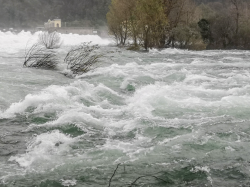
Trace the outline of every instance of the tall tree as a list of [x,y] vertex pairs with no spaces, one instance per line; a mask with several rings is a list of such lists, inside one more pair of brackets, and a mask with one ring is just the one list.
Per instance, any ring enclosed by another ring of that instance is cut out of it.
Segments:
[[118,45],[125,45],[127,39],[129,34],[129,30],[130,18],[131,15],[130,10],[131,12],[129,4],[127,0],[112,0],[109,9],[110,9],[108,13],[107,14],[107,19],[109,30],[110,31],[112,35],[114,35]]
[[165,34],[167,28],[168,20],[166,15],[164,11],[163,2],[162,0],[154,1],[156,0],[138,0],[137,2],[136,9],[137,13],[138,27],[140,28],[141,34],[140,36],[143,43],[143,45],[146,50],[150,47],[150,48],[155,47],[160,47],[161,45],[162,36]]

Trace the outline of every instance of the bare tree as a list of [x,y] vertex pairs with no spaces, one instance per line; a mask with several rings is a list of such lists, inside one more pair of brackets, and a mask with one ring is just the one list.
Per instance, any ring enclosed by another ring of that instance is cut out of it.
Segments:
[[57,64],[58,64],[58,60],[56,55],[54,51],[50,50],[48,50],[43,46],[37,43],[33,45],[32,46],[29,50],[25,52],[25,60],[23,66],[26,67],[42,68],[47,69],[55,69]]
[[80,75],[89,71],[95,68],[94,66],[99,62],[99,59],[104,55],[96,52],[99,48],[99,46],[97,45],[92,45],[91,47],[90,43],[84,43],[71,49],[66,56],[64,60],[64,62],[67,64],[67,68],[71,70],[74,75]]
[[52,49],[59,48],[61,46],[62,42],[61,38],[59,34],[60,33],[54,32],[50,32],[52,33],[46,32],[41,32],[43,33],[39,34],[38,41],[39,44],[43,45],[48,49]]

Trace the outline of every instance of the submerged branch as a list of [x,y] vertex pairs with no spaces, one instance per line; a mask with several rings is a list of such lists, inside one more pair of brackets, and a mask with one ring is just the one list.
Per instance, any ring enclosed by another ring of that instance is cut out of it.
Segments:
[[[138,177],[131,183],[126,185],[126,186],[131,187],[137,184],[136,183],[136,182],[141,179],[144,178],[151,177],[149,178],[154,178],[167,184],[171,183],[170,182],[156,176],[155,175],[161,172],[158,172],[152,175],[143,175]],[[112,180],[116,174],[116,173],[118,169],[121,164],[120,162],[119,164],[117,164],[116,168],[113,173],[109,180],[109,184],[108,187],[111,187]],[[125,165],[123,165],[124,167],[124,173],[125,171]]]
[[149,177],[154,178],[158,180],[162,181],[166,183],[170,183],[169,182],[162,179],[153,175],[143,175],[145,176],[140,176],[133,181],[135,182],[133,182],[127,186],[130,187],[131,187],[136,184],[136,183],[139,179]]
[[112,180],[115,175],[117,170],[121,164],[122,163],[119,163],[113,173],[109,181],[109,186],[108,187],[112,186],[111,185]]

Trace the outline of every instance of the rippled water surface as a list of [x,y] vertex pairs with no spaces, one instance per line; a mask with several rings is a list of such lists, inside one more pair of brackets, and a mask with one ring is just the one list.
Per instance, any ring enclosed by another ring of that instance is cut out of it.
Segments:
[[30,38],[35,39],[37,35],[24,32],[18,35],[0,33],[0,37],[18,45],[8,48],[2,46],[0,56],[0,187],[54,187],[73,186],[77,187],[88,186],[98,187],[103,186],[150,186],[154,187],[163,186],[193,186],[197,187],[206,186],[250,186],[250,72],[250,51],[202,51],[198,52],[174,49],[152,50],[146,53],[129,51],[110,46],[108,41],[92,36],[63,35],[64,45],[56,51],[62,60],[68,49],[79,42],[89,40],[101,45],[101,51],[106,54],[98,68],[81,76],[71,79],[62,74],[66,67],[61,59],[58,70],[54,71],[25,68],[22,67],[23,59],[17,57],[23,56],[26,43]]

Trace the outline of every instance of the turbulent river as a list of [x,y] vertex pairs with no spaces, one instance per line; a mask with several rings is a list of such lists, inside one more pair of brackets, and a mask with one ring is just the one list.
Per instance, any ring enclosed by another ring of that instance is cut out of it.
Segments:
[[[39,33],[22,32],[18,34],[0,32],[0,187],[63,187],[142,186],[147,187],[174,186],[187,186],[200,187],[205,186],[232,187],[237,186],[246,187],[250,185],[250,51],[191,51],[174,49],[152,50],[146,53],[129,51],[112,46],[112,41],[102,39],[97,36],[61,35],[64,42],[57,54],[61,61],[56,71],[27,68],[23,68],[24,54],[27,45],[37,40]],[[106,54],[101,60],[99,67],[92,71],[74,78],[70,78],[63,75],[66,67],[63,60],[67,52],[72,46],[88,41],[101,46],[101,51]]]

